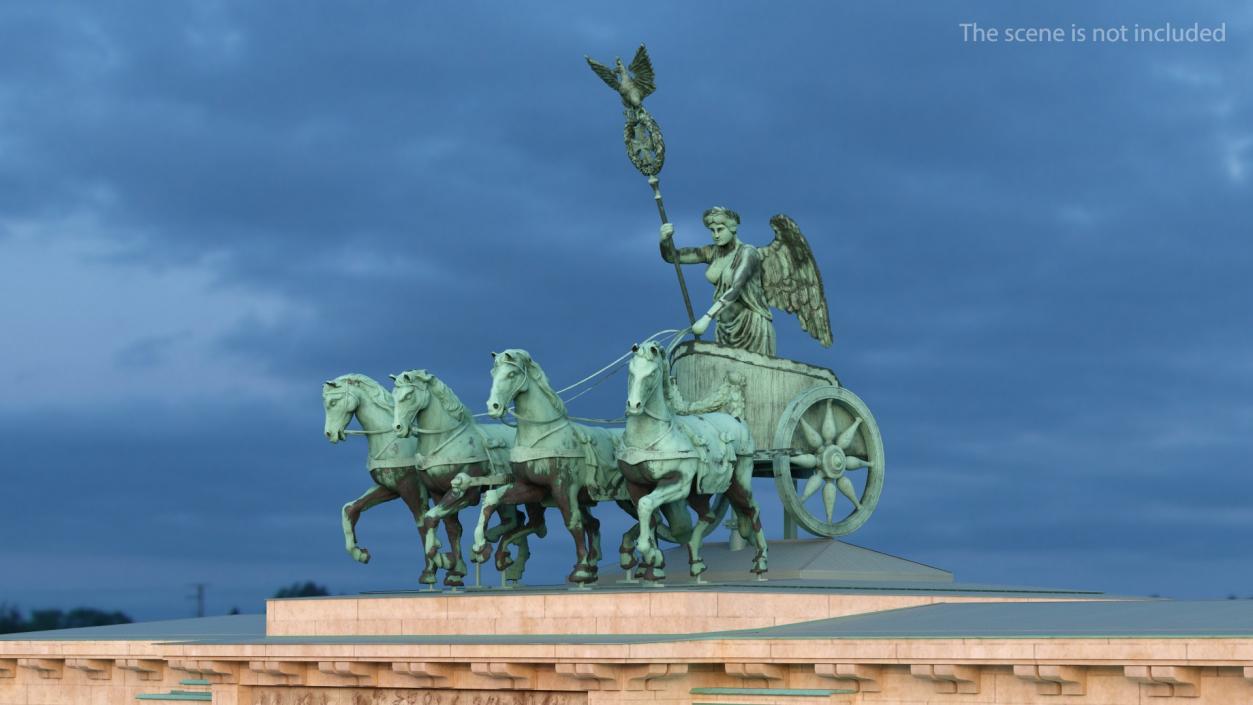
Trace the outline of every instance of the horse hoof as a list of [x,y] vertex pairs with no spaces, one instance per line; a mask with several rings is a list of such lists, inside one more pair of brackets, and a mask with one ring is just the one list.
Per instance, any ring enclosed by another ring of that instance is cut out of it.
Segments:
[[496,556],[495,566],[498,571],[505,571],[514,564],[514,561],[508,552],[498,552]]
[[370,561],[371,555],[368,549],[362,548],[355,548],[351,550],[351,557],[356,561],[363,564],[367,564]]
[[419,582],[424,585],[434,585],[436,581],[436,576],[434,571],[427,571],[422,573],[419,579]]
[[467,574],[465,562],[461,560],[459,556],[454,557],[446,553],[448,566],[446,569],[449,574],[455,575],[459,575],[463,577]]
[[642,556],[644,563],[657,568],[665,568],[665,561],[663,553],[659,550],[653,549]]
[[698,577],[708,569],[703,559],[698,559],[690,563],[690,573],[692,577]]
[[491,555],[491,546],[485,543],[480,546],[471,546],[470,560],[475,563],[478,564],[486,563]]
[[643,579],[650,582],[658,583],[664,580],[666,576],[664,569],[655,566],[651,566],[644,572]]
[[626,552],[624,551],[620,553],[619,566],[625,571],[634,568],[638,563],[633,552]]
[[450,587],[463,587],[464,583],[462,577],[451,573],[446,575],[444,581],[444,585]]

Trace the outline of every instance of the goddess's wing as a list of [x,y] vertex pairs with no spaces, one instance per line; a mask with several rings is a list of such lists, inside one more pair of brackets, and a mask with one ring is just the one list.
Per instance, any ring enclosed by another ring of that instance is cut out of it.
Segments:
[[832,338],[828,308],[821,277],[808,242],[794,221],[786,215],[780,214],[772,217],[770,222],[776,234],[773,243],[761,249],[764,292],[768,305],[797,315],[803,328],[824,346],[831,346]]

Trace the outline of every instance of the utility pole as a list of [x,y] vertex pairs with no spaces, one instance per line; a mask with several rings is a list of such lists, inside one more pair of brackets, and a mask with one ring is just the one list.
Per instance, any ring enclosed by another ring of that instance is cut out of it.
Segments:
[[187,597],[190,599],[194,599],[197,606],[195,615],[199,618],[205,617],[205,590],[208,584],[206,583],[193,583],[192,585],[195,589],[195,595]]

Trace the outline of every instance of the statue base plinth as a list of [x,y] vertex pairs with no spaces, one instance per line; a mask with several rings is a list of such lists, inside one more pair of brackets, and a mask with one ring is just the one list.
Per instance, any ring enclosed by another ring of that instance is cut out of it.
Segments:
[[625,575],[616,569],[603,569],[600,581],[588,590],[571,590],[568,584],[447,592],[400,591],[349,596],[268,600],[266,633],[271,636],[308,636],[467,635],[476,634],[521,635],[691,634],[766,627],[943,602],[1029,601],[1102,598],[1099,593],[955,584],[951,573],[905,559],[830,540],[772,541],[770,551],[770,571],[762,582],[749,572],[753,548],[731,551],[726,543],[706,545],[703,552],[709,569],[698,584],[689,574],[685,548],[666,552],[668,579],[659,586],[621,582]]

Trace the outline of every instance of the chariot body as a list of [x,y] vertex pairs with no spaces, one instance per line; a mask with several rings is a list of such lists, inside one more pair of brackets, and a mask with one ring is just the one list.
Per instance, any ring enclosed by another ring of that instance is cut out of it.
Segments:
[[[798,526],[819,537],[839,537],[855,531],[869,519],[877,504],[883,488],[885,464],[883,441],[875,420],[866,404],[855,394],[842,386],[836,374],[827,368],[702,341],[689,341],[679,344],[671,355],[671,368],[676,386],[684,399],[708,400],[707,407],[738,396],[741,415],[755,440],[754,476],[773,476],[785,513],[784,538],[796,538]],[[839,510],[842,496],[849,511]]]

